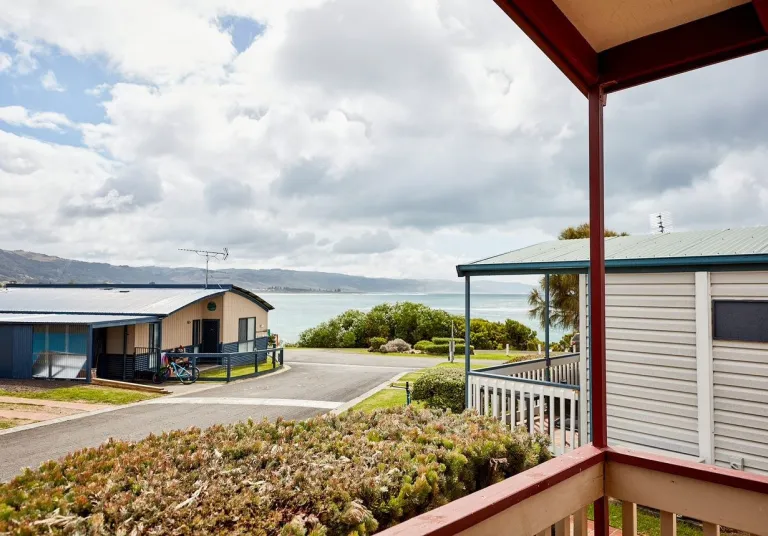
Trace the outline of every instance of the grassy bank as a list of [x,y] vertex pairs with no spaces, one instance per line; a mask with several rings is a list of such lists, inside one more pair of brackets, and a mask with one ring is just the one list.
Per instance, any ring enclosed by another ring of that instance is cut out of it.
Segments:
[[[404,389],[406,382],[415,382],[424,372],[430,368],[454,368],[463,370],[464,366],[463,362],[445,363],[408,373],[392,384],[393,387],[386,388],[381,390],[354,406],[352,410],[371,411],[378,409],[397,407],[401,407],[406,405],[406,391]],[[471,365],[473,369],[480,368],[480,365]],[[418,407],[419,403],[413,403]]]
[[28,421],[20,419],[0,419],[0,430],[10,429],[11,428],[22,425],[27,424],[33,421]]
[[31,399],[86,403],[119,405],[133,403],[159,396],[154,394],[108,387],[85,385],[63,387],[35,390],[18,390],[0,389],[0,396],[14,397]]

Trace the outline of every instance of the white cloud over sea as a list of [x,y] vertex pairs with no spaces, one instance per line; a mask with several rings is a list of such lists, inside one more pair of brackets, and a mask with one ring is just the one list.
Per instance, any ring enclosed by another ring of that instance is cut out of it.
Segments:
[[[455,264],[552,238],[560,228],[587,220],[586,101],[491,0],[191,0],[157,0],[57,2],[0,0],[0,247],[115,263],[179,265],[197,262],[176,252],[181,247],[231,248],[229,266],[315,269],[376,276],[452,278]],[[609,227],[633,233],[648,232],[648,213],[671,210],[677,230],[761,224],[768,210],[768,99],[768,54],[761,54],[610,96],[606,114],[606,208]]]

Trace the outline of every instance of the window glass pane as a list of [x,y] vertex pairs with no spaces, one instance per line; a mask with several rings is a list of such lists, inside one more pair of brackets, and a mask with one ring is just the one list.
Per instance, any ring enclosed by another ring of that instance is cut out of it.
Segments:
[[238,325],[238,341],[243,342],[247,340],[247,319],[241,318]]
[[192,341],[193,345],[200,345],[200,334],[201,320],[193,320],[192,329],[193,327]]
[[54,352],[65,352],[67,345],[67,335],[66,330],[67,326],[63,325],[50,325],[48,333],[48,350]]
[[768,342],[768,301],[736,301],[716,300],[713,305],[713,338],[717,340],[734,340],[754,342]]
[[247,321],[247,340],[253,340],[255,337],[255,318],[248,318]]
[[85,326],[74,325],[69,327],[68,350],[71,353],[85,355],[87,352],[87,340],[88,328]]

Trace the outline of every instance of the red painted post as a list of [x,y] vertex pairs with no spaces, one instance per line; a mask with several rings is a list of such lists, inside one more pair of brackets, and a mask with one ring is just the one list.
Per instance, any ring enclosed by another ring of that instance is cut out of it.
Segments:
[[[606,364],[605,307],[604,173],[603,116],[604,95],[600,86],[589,89],[589,183],[590,255],[589,288],[591,305],[590,312],[590,336],[592,387],[592,433],[593,445],[598,448],[607,448]],[[595,521],[595,536],[607,536],[609,532],[608,497],[603,497],[594,503]]]

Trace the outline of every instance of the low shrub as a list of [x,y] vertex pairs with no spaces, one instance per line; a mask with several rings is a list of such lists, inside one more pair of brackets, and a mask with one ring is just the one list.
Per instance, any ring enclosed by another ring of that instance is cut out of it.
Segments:
[[388,342],[380,347],[380,351],[383,353],[387,353],[400,352],[402,353],[411,351],[411,345],[403,340],[401,339],[395,339]]
[[429,347],[434,346],[434,343],[430,341],[427,340],[423,340],[416,343],[413,348],[416,350],[420,351],[425,352]]
[[536,340],[528,341],[528,342],[525,349],[528,351],[537,351],[540,345],[544,346],[543,345],[543,343],[537,339]]
[[466,341],[462,338],[458,338],[442,337],[434,337],[430,340],[435,344],[449,344],[452,340],[457,344],[462,344]]
[[380,348],[387,343],[387,339],[383,337],[370,337],[370,344],[369,351],[379,351]]
[[98,447],[77,451],[56,462],[47,462],[0,486],[0,533],[27,534],[181,534],[368,535],[504,479],[549,459],[548,439],[518,431],[512,432],[499,421],[469,413],[460,415],[425,409],[396,408],[369,413],[348,412],[338,416],[315,417],[306,421],[248,422],[154,435],[135,443],[110,440]]
[[463,370],[437,367],[426,370],[414,383],[412,398],[416,401],[423,401],[427,407],[441,409],[449,409],[455,413],[461,413],[465,408],[465,374]]
[[[449,355],[449,344],[434,344],[426,349],[426,353],[433,355]],[[455,351],[455,355],[465,355],[465,344],[456,344],[454,349]],[[474,346],[470,346],[470,354],[474,356]]]

